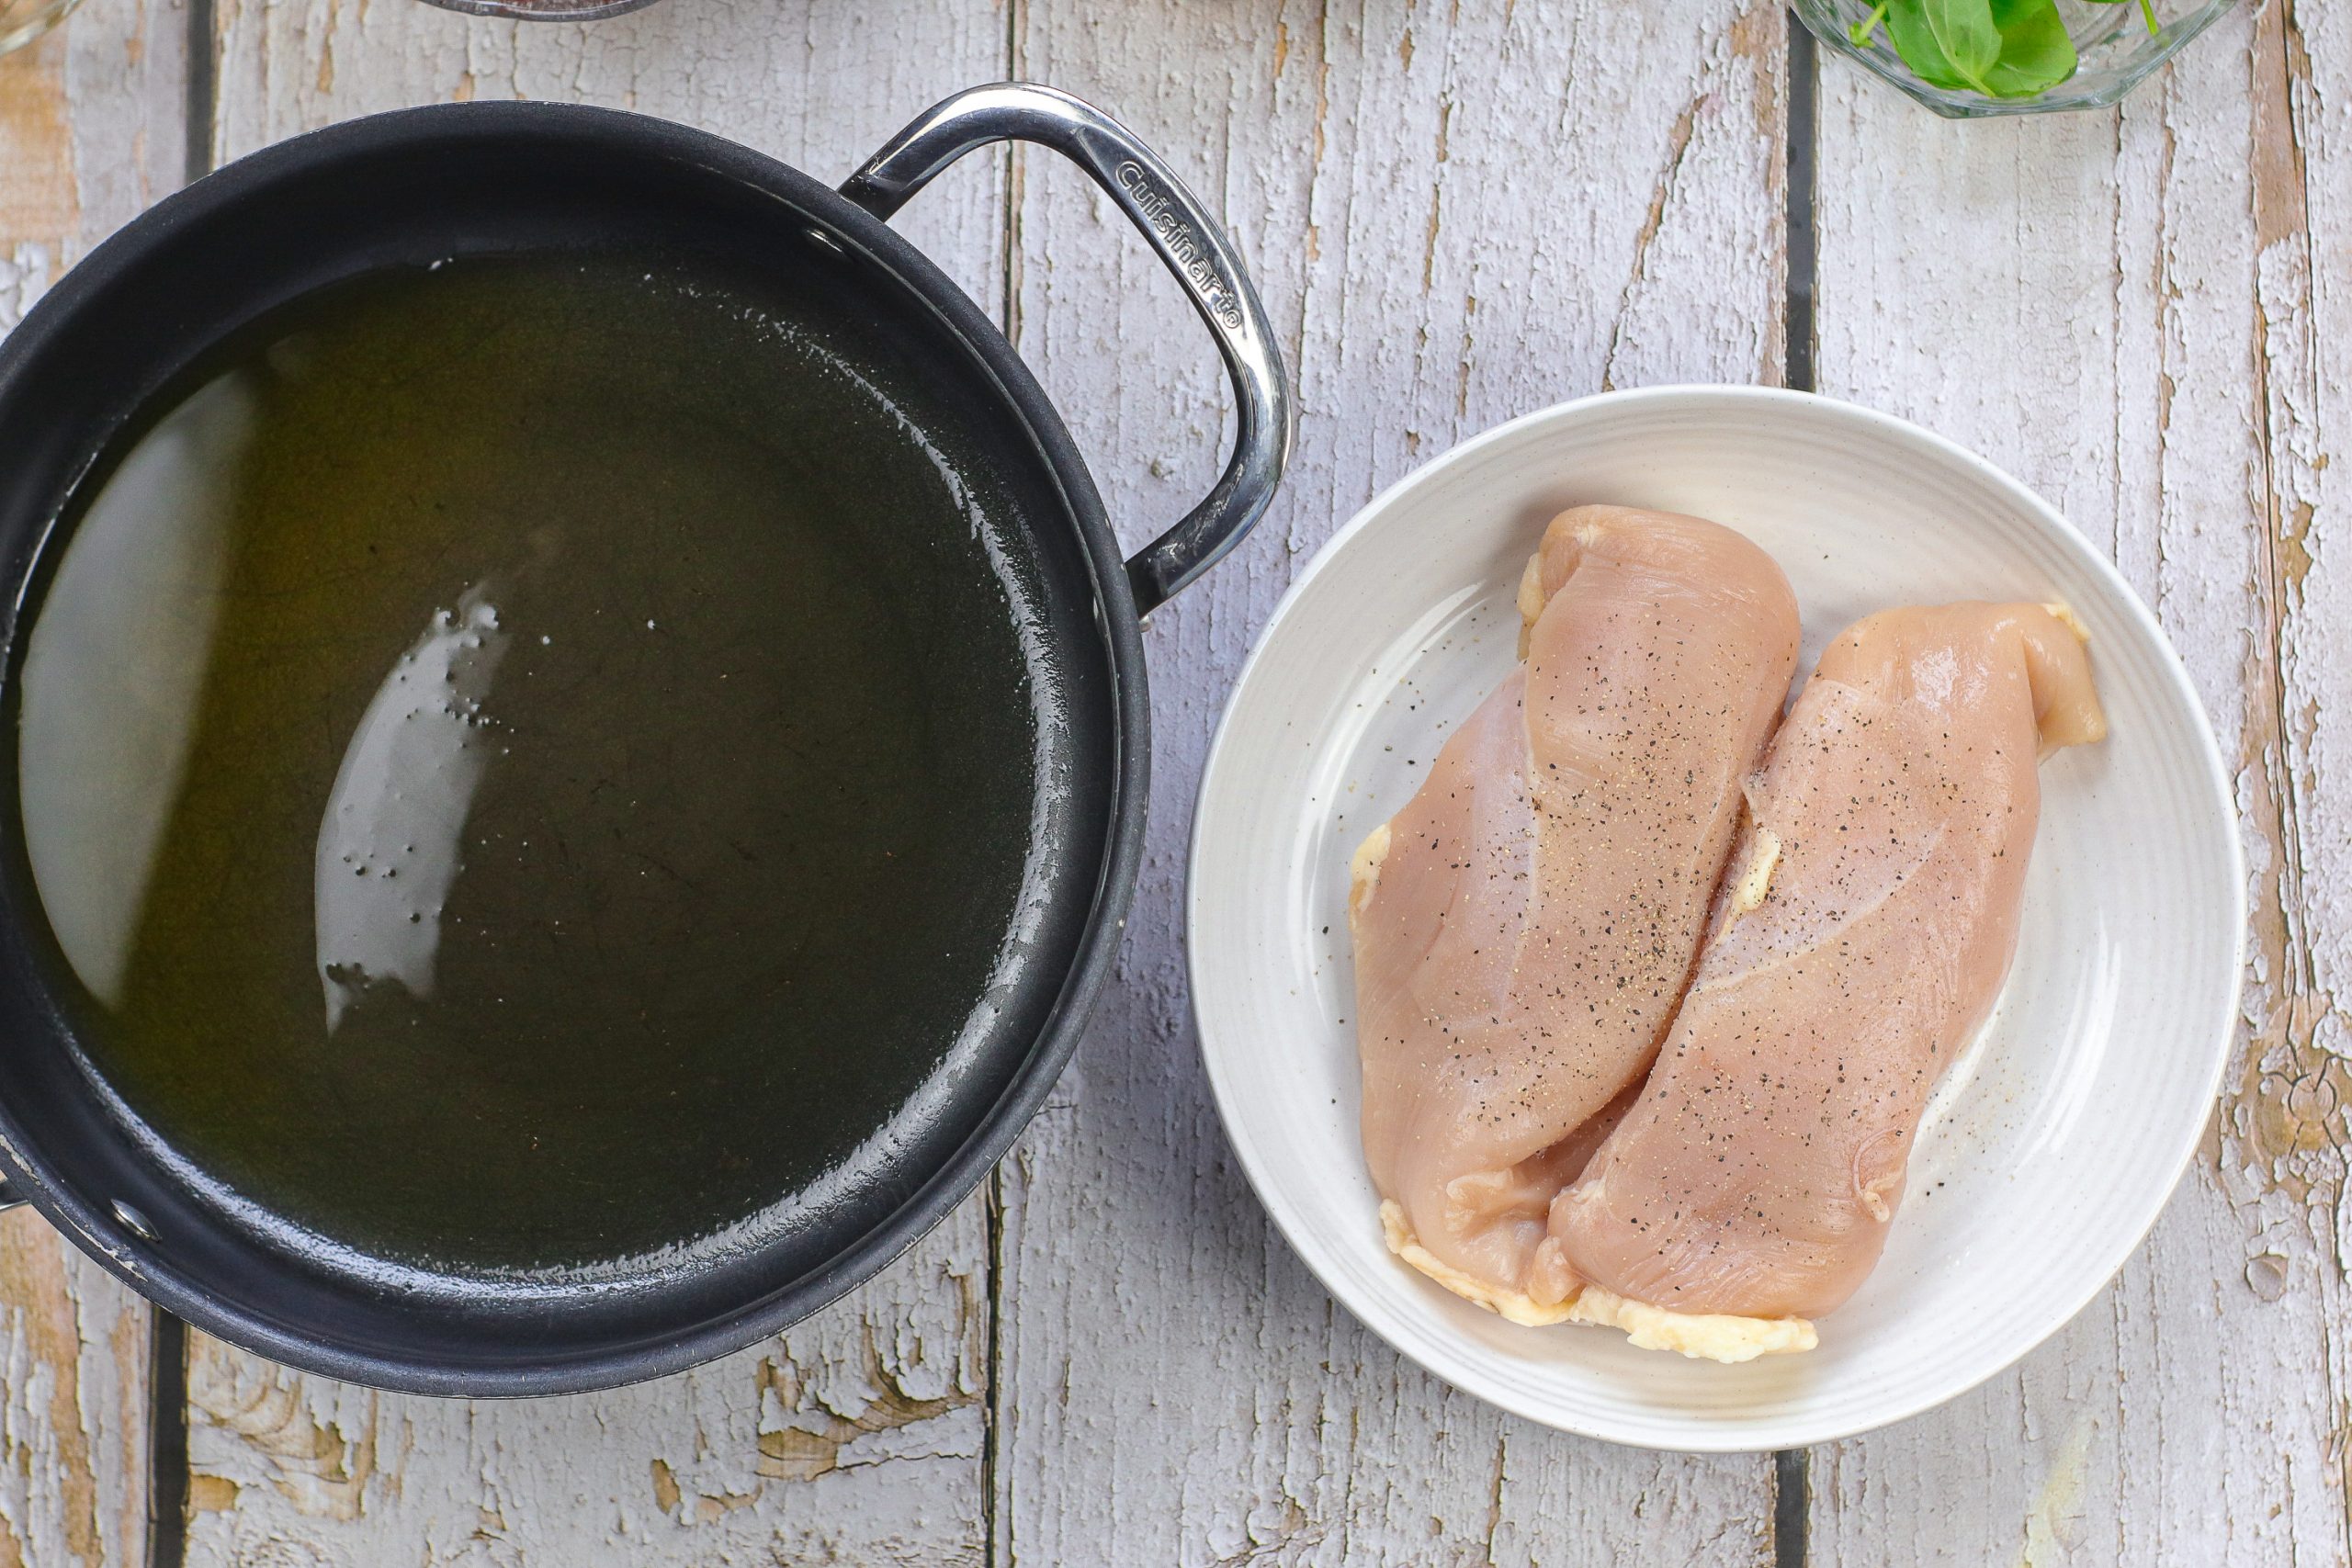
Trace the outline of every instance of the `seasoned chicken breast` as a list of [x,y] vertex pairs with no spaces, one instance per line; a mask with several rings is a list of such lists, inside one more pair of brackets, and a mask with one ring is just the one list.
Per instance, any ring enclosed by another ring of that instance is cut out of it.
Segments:
[[1689,975],[1737,822],[1741,788],[1778,716],[1793,671],[1799,629],[1794,598],[1779,567],[1743,536],[1702,520],[1611,507],[1580,507],[1552,522],[1521,584],[1524,660],[1442,748],[1420,791],[1356,852],[1351,903],[1363,1089],[1362,1134],[1393,1247],[1456,1292],[1524,1322],[1557,1321],[1577,1285],[1545,1234],[1550,1205],[1610,1126],[1598,1118],[1648,1069]]
[[1809,1320],[1846,1302],[1876,1263],[1899,1201],[1914,1135],[1933,1085],[1987,1016],[2010,964],[2039,802],[2037,761],[2050,750],[2099,739],[2106,730],[2083,641],[2064,612],[2030,604],[1970,604],[1892,610],[1862,620],[1831,645],[1770,745],[1691,986],[1647,1085],[1576,1184],[1552,1205],[1549,1235],[1589,1285],[1575,1315],[1635,1329],[1638,1342],[1728,1359],[1812,1344]]

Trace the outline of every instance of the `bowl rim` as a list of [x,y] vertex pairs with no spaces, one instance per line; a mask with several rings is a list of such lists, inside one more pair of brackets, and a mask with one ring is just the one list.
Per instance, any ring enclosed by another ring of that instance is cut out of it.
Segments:
[[[1629,1447],[1692,1454],[1763,1452],[1838,1440],[1905,1421],[1951,1402],[2007,1371],[2079,1316],[2137,1252],[2173,1198],[2210,1131],[2238,1030],[2248,938],[2247,863],[2231,780],[2209,715],[2179,654],[2152,611],[2113,562],[2041,495],[1979,454],[1907,420],[1835,397],[1787,389],[1734,384],[1682,383],[1596,393],[1548,405],[1470,435],[1385,486],[1328,538],[1299,572],[1255,637],[1223,707],[1204,759],[1187,844],[1184,919],[1188,991],[1198,1050],[1226,1136],[1252,1190],[1283,1239],[1332,1299],[1390,1348],[1447,1385],[1512,1414],[1555,1429]],[[1994,1364],[1939,1384],[1890,1411],[1773,1432],[1767,1440],[1692,1422],[1674,1442],[1631,1437],[1571,1419],[1511,1388],[1471,1388],[1367,1315],[1294,1231],[1297,1221],[1252,1146],[1238,1136],[1238,1093],[1226,1079],[1200,1009],[1203,943],[1194,938],[1203,919],[1202,825],[1220,795],[1220,766],[1241,702],[1277,634],[1310,586],[1373,523],[1442,476],[1535,429],[1561,425],[1630,404],[1656,404],[1719,415],[1754,409],[1777,409],[1846,424],[1865,440],[1923,450],[1967,471],[2031,520],[2068,555],[2086,566],[2124,611],[2134,634],[2153,643],[2168,689],[2196,716],[2194,747],[2211,801],[2232,830],[2225,835],[2233,928],[2232,962],[2200,1098],[2209,1109],[2172,1161],[2170,1178],[2117,1227],[2109,1258],[2075,1299]]]

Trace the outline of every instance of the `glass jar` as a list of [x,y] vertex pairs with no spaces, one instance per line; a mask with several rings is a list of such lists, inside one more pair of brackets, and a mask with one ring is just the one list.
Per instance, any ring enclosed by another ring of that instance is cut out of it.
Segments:
[[1866,0],[1792,0],[1794,9],[1825,50],[1854,60],[1939,115],[1961,119],[2110,106],[2165,62],[2238,0],[2152,0],[2157,29],[2151,33],[2139,0],[2100,5],[2086,0],[2055,0],[2080,60],[2075,75],[2030,97],[1999,98],[1939,87],[1921,81],[1896,54],[1882,24],[1864,45],[1854,43],[1851,28],[1869,20],[1876,7]]

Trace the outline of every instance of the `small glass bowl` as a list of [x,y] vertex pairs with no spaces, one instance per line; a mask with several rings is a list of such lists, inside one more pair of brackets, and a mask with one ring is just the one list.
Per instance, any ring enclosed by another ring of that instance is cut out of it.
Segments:
[[1856,46],[1849,29],[1869,18],[1875,7],[1866,0],[1791,0],[1797,14],[1825,49],[1854,60],[1938,114],[1957,119],[2110,107],[2164,63],[2239,0],[2154,0],[2158,30],[2151,34],[2138,0],[2097,5],[2086,0],[2056,0],[2077,51],[2080,64],[2075,75],[2034,96],[2005,99],[1937,87],[1921,81],[1896,55],[1882,25],[1866,46]]
[[0,0],[0,55],[4,55],[28,44],[55,26],[78,4],[80,0]]

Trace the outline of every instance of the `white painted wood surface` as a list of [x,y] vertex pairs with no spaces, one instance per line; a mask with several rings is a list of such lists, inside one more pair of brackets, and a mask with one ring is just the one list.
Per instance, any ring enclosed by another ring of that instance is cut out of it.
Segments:
[[[1194,1064],[1178,933],[1183,829],[1210,726],[1250,639],[1305,556],[1372,492],[1466,434],[1563,396],[1648,381],[1778,379],[1782,363],[1784,20],[1766,0],[1628,6],[1601,0],[678,0],[602,25],[529,27],[452,17],[403,0],[215,0],[212,158],[364,111],[489,95],[585,99],[693,121],[835,176],[921,107],[963,84],[1019,73],[1091,96],[1145,132],[1238,232],[1296,369],[1305,418],[1294,473],[1259,536],[1154,623],[1155,821],[1120,971],[1078,1066],[991,1186],[874,1284],[779,1340],[683,1377],[602,1396],[510,1404],[400,1399],[300,1377],[198,1336],[187,1362],[190,1562],[1591,1563],[2317,1564],[2350,1562],[2344,1208],[2351,1043],[2334,999],[2352,964],[2352,803],[2330,781],[2352,686],[2352,581],[2330,557],[2348,501],[2335,468],[2352,413],[2352,21],[2308,0],[2235,18],[2118,113],[1962,128],[1932,119],[1832,61],[1821,73],[1818,371],[1822,389],[1917,418],[1987,453],[2066,508],[2160,610],[2238,761],[2257,908],[2245,1050],[2210,1146],[2151,1244],[2085,1316],[2014,1371],[1939,1414],[1815,1453],[1804,1540],[1774,1541],[1771,1460],[1644,1455],[1558,1437],[1453,1395],[1354,1325],[1272,1234],[1229,1159]],[[903,225],[992,309],[1064,408],[1131,545],[1187,505],[1216,469],[1225,400],[1206,344],[1144,251],[1071,171],[1038,152],[958,170],[909,210]],[[22,1213],[0,1227],[0,1562],[133,1562],[145,1556],[146,1312]],[[185,160],[187,18],[166,0],[90,0],[62,35],[0,65],[0,325],[90,242],[175,183]]]
[[[143,1561],[147,1549],[151,1310],[28,1211],[0,1217],[0,1564],[119,1565]],[[5,332],[83,252],[179,182],[185,168],[184,14],[174,0],[93,0],[74,24],[0,62],[0,332]]]

